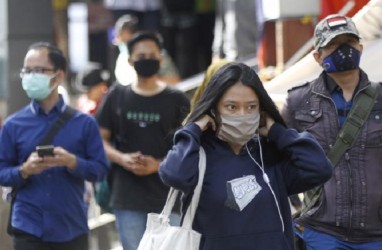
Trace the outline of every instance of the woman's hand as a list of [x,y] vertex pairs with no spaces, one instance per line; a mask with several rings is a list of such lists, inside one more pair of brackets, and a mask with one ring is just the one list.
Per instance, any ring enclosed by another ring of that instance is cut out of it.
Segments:
[[260,123],[259,132],[260,135],[266,137],[268,136],[268,133],[270,129],[275,122],[269,115],[264,112],[261,113],[261,118],[259,118],[263,121]]
[[203,115],[201,118],[196,121],[195,120],[195,124],[199,126],[202,131],[204,131],[211,127],[213,131],[216,131],[216,124],[213,118],[208,115]]

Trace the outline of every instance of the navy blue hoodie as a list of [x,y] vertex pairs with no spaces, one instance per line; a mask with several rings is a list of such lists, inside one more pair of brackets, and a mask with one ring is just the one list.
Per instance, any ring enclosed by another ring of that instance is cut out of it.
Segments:
[[[255,161],[250,158],[245,145],[239,154],[235,154],[227,143],[217,138],[213,132],[209,130],[203,133],[197,125],[190,123],[175,134],[173,147],[162,162],[159,169],[159,175],[165,183],[183,192],[183,213],[189,203],[198,180],[199,147],[203,146],[206,153],[206,171],[199,203],[194,220],[193,229],[203,234],[200,249],[205,250],[294,250],[291,214],[288,196],[305,191],[323,183],[331,177],[332,167],[324,152],[313,136],[305,132],[299,133],[292,129],[287,129],[281,125],[275,123],[269,131],[268,138],[261,138],[264,170],[270,181],[271,189],[265,181],[261,167],[260,147],[258,139],[254,139],[247,143],[248,149]],[[253,185],[251,189],[247,185],[236,187],[237,192],[234,198],[238,199],[248,190],[257,189],[253,198],[241,211],[227,204],[232,204],[232,194],[229,183],[234,180],[249,179]]]

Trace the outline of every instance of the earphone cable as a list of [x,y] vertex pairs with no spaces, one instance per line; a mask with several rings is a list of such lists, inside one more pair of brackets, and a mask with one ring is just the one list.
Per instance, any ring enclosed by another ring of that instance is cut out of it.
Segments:
[[285,231],[283,219],[279,205],[275,194],[270,184],[270,182],[269,178],[265,172],[264,168],[264,164],[262,151],[262,147],[260,141],[260,136],[258,136],[258,139],[260,151],[260,155],[261,165],[256,161],[250,152],[248,148],[248,146],[246,143],[246,147],[248,154],[250,157],[256,164],[260,169],[261,170],[263,175],[263,179],[267,184],[273,196],[278,212],[279,216],[282,225],[282,229],[283,233]]

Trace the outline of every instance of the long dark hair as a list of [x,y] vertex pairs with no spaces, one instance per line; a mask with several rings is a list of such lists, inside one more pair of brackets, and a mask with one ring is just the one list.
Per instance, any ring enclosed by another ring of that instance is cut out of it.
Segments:
[[211,114],[211,111],[216,112],[216,108],[217,104],[227,89],[239,82],[253,89],[259,98],[260,106],[260,111],[264,111],[278,123],[286,126],[275,104],[264,88],[263,84],[254,70],[242,63],[237,63],[229,63],[221,68],[214,74],[200,99],[196,104],[195,108],[188,117],[186,123],[194,122],[204,115],[207,114]]

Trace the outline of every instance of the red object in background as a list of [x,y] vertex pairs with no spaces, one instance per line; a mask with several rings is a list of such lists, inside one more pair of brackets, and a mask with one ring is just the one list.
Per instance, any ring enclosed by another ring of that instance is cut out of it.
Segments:
[[[298,18],[294,20],[284,20],[283,38],[284,44],[284,59],[288,60],[293,53],[308,40],[313,34],[314,26],[308,27],[307,24],[303,25]],[[276,54],[275,31],[275,21],[266,21],[264,27],[264,35],[260,44],[257,55],[259,68],[262,69],[268,66],[276,66]],[[321,0],[321,13],[319,17],[320,20],[330,14],[334,14],[339,12],[349,0]],[[369,2],[369,0],[355,0],[355,4],[351,10],[345,15],[350,17],[354,16],[361,8]]]
[[[347,0],[322,0],[321,3],[321,14],[319,18],[320,20],[327,16],[328,15],[338,13],[344,6],[347,2],[350,2]],[[351,17],[355,15],[361,8],[369,2],[369,0],[354,0],[355,4],[353,8],[346,14],[346,16]]]

